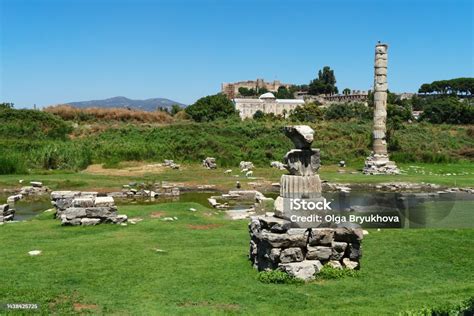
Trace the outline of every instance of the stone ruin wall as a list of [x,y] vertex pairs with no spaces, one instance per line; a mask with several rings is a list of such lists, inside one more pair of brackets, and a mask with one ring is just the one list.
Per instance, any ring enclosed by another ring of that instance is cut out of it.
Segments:
[[327,264],[335,268],[359,269],[362,255],[362,244],[363,234],[362,229],[342,228],[290,228],[287,221],[273,217],[262,216],[253,218],[249,224],[250,242],[249,258],[255,268],[261,271],[278,269],[286,272],[291,276],[310,281],[322,269],[323,265]]
[[56,210],[56,218],[60,219],[62,225],[69,226],[76,226],[81,225],[86,226],[91,225],[95,225],[103,223],[108,223],[121,224],[127,222],[127,215],[119,215],[113,198],[109,196],[98,196],[97,192],[63,191],[55,191],[51,193],[51,201]]

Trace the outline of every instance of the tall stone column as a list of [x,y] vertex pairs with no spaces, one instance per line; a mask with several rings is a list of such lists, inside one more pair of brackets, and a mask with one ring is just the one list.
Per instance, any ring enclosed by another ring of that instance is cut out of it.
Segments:
[[388,155],[386,137],[387,103],[387,95],[388,89],[387,78],[388,44],[378,43],[375,48],[374,79],[374,111],[373,144],[373,153],[367,158],[363,172],[366,174],[398,174],[399,170],[396,166],[394,162],[390,161]]

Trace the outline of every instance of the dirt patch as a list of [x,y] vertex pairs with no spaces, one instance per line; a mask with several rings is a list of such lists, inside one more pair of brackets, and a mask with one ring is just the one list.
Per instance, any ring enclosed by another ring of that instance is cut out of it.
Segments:
[[76,312],[87,311],[96,310],[98,309],[98,305],[92,304],[88,304],[74,303],[73,305],[74,309]]
[[164,214],[165,216],[165,212],[159,211],[155,211],[157,212],[152,212],[150,215],[151,218],[161,218]]
[[207,230],[217,228],[223,226],[222,224],[215,224],[197,225],[193,225],[189,224],[186,226],[190,229],[197,230]]
[[213,303],[206,301],[202,301],[204,302],[186,302],[179,304],[178,305],[178,306],[183,307],[209,307],[221,310],[228,311],[236,311],[240,309],[240,306],[237,304],[231,304]]
[[122,164],[121,163],[122,168],[104,168],[102,164],[96,164],[90,165],[83,171],[84,173],[93,174],[113,176],[140,176],[151,173],[162,173],[167,168],[158,163],[152,164],[148,164],[141,162],[127,162]]

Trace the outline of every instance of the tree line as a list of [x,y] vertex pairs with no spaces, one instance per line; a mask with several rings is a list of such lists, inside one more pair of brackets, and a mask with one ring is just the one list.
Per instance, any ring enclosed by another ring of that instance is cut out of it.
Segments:
[[449,94],[462,95],[472,95],[474,92],[474,78],[454,78],[456,79],[434,81],[431,83],[426,83],[422,84],[418,91],[419,93],[428,94],[440,94],[445,95]]

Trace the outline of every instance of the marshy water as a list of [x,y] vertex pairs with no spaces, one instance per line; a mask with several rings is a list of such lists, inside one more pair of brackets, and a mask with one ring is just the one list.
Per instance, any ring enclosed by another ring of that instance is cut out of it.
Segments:
[[[336,216],[368,216],[375,214],[386,216],[399,216],[400,223],[362,223],[363,228],[382,227],[417,228],[474,228],[474,195],[463,192],[435,193],[396,193],[352,191],[348,193],[342,192],[326,192],[322,195],[331,202],[332,214]],[[171,198],[165,197],[152,200],[125,200],[115,199],[119,210],[121,205],[144,205],[177,202],[195,202],[210,208],[207,198],[220,194],[216,192],[184,192],[179,196]],[[26,198],[15,203],[15,221],[29,220],[45,210],[52,208],[48,195],[43,197],[34,199]],[[229,210],[246,212],[253,205],[252,201],[236,201],[230,204]],[[264,195],[268,197],[276,198],[278,193],[271,192]],[[0,196],[0,204],[6,203],[6,196]]]

